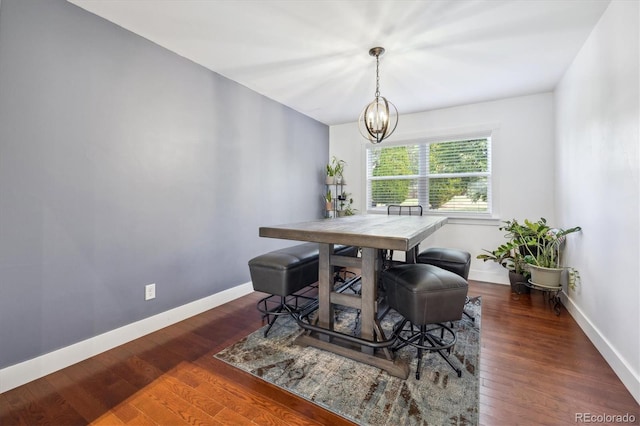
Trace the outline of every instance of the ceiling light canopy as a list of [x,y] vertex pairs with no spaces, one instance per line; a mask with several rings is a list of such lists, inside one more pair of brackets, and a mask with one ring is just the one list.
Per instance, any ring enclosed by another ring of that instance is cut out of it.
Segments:
[[365,107],[360,116],[358,122],[360,133],[372,143],[376,144],[381,142],[392,134],[396,128],[398,121],[398,111],[394,104],[389,101],[384,97],[380,95],[379,86],[379,57],[384,54],[385,49],[381,47],[374,47],[369,50],[369,54],[376,57],[376,86],[375,99]]

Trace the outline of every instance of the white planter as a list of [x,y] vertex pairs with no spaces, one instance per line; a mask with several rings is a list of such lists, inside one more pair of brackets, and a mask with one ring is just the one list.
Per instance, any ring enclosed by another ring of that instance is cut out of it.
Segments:
[[335,182],[335,177],[333,176],[326,175],[326,184],[329,185],[333,185]]
[[561,287],[561,275],[564,268],[549,268],[541,267],[533,265],[529,265],[529,270],[531,274],[530,280],[532,284],[542,286],[542,287],[557,288]]

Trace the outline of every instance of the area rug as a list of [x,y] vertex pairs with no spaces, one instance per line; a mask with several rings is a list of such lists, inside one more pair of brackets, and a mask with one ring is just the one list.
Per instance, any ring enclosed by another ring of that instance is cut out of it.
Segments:
[[[415,348],[405,347],[395,354],[410,362],[409,379],[403,380],[389,375],[383,370],[312,347],[301,347],[292,342],[302,331],[290,317],[280,317],[267,336],[263,337],[264,327],[218,353],[215,357],[316,404],[360,425],[474,425],[478,424],[481,298],[475,298],[465,305],[465,311],[474,321],[465,316],[453,326],[457,333],[457,341],[451,353],[454,364],[461,366],[463,372],[460,378],[437,353],[426,353],[423,358],[420,381],[415,379],[416,358]],[[357,313],[353,310],[346,308],[336,311],[336,329],[356,335],[358,331]],[[393,326],[401,317],[392,310],[381,323],[388,336]]]

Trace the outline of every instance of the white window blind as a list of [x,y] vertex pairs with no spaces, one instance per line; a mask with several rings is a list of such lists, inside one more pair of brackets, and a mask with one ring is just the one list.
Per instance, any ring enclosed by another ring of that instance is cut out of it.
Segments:
[[481,137],[472,139],[441,141],[420,141],[402,145],[388,146],[375,145],[367,148],[367,202],[368,210],[384,210],[388,204],[420,204],[429,213],[456,213],[462,216],[485,216],[491,213],[491,137]]

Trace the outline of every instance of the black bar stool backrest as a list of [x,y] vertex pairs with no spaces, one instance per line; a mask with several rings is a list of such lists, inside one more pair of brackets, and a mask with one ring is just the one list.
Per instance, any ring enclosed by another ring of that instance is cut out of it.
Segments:
[[423,216],[423,207],[420,205],[400,205],[392,204],[387,206],[387,211],[388,215],[414,215]]

